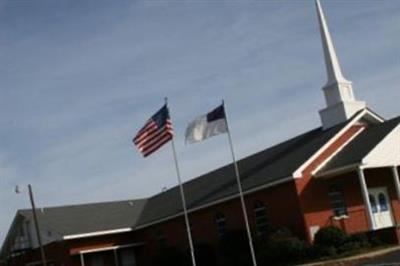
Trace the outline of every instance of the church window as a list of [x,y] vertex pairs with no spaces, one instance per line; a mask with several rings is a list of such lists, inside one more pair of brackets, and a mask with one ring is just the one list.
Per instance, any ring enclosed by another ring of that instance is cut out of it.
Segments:
[[162,247],[166,246],[166,238],[165,234],[163,230],[160,229],[156,231],[155,237],[159,246]]
[[218,235],[219,237],[223,237],[225,234],[227,230],[227,221],[225,215],[221,213],[217,213],[215,217],[216,226],[217,226]]
[[377,206],[376,202],[375,197],[370,194],[369,197],[371,207],[372,213],[377,213]]
[[380,211],[387,211],[388,209],[388,205],[386,197],[383,193],[380,193],[378,197],[379,203]]
[[335,185],[332,185],[329,190],[329,197],[332,209],[336,217],[344,216],[348,214],[347,207],[344,197],[342,189]]
[[253,209],[255,217],[256,230],[258,235],[261,235],[266,233],[268,225],[267,213],[265,205],[261,202],[260,203],[259,201],[254,204],[254,209]]

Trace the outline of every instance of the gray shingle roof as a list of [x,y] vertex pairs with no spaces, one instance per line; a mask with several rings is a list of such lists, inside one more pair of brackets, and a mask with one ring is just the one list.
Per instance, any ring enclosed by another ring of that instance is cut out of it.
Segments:
[[327,171],[361,162],[364,157],[381,142],[383,138],[389,134],[396,126],[400,124],[400,116],[384,122],[384,123],[372,125],[370,126],[359,135],[337,154],[321,169],[320,169],[319,173],[327,172]]
[[[348,123],[344,123],[325,131],[319,128],[310,131],[243,159],[238,162],[242,180],[242,185],[244,190],[249,190],[253,188],[280,180],[292,175],[293,172],[343,128]],[[223,167],[201,176],[185,183],[184,186],[188,209],[194,208],[226,197],[236,195],[238,191],[237,185],[232,164]],[[182,205],[178,187],[175,187],[149,198],[145,208],[137,225],[144,225],[160,219],[172,216],[182,212]]]
[[[136,224],[146,202],[146,199],[131,200],[108,202],[76,205],[44,208],[37,210],[38,219],[39,219],[41,227],[51,231],[61,236],[62,236],[110,230],[135,227]],[[31,210],[19,210],[17,213],[29,219],[32,219],[32,214]]]

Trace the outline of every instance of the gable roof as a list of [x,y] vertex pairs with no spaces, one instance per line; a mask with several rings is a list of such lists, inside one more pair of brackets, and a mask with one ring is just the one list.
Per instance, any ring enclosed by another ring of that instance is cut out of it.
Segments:
[[369,126],[353,140],[347,145],[338,153],[323,167],[318,171],[317,175],[322,175],[327,172],[336,169],[352,165],[357,163],[361,163],[364,157],[370,153],[394,128],[400,124],[400,116],[399,116],[379,124],[374,124]]
[[[146,199],[137,199],[135,200],[130,200],[96,203],[75,205],[56,207],[42,208],[37,210],[37,214],[41,227],[54,232],[63,237],[91,232],[95,232],[111,230],[123,228],[134,228],[146,202]],[[20,210],[19,213],[27,219],[32,220],[32,210]]]
[[[279,144],[247,157],[238,161],[239,170],[241,175],[243,191],[251,190],[257,187],[281,181],[292,177],[292,173],[299,167],[342,129],[349,123],[347,122],[325,130],[320,127],[283,142]],[[233,165],[229,164],[227,165],[187,182],[183,184],[187,203],[188,210],[200,207],[225,198],[238,195],[238,190]],[[138,223],[139,226],[145,226],[156,221],[181,214],[183,210],[178,185],[166,191],[149,198]]]
[[[89,233],[96,232],[109,231],[119,229],[123,229],[130,230],[135,227],[146,202],[146,199],[137,199],[131,200],[93,203],[54,207],[38,208],[36,212],[40,225],[41,231],[47,232],[48,231],[59,240],[67,238],[71,238]],[[11,247],[17,228],[21,223],[21,221],[33,221],[33,212],[29,209],[18,210],[13,223],[7,236],[3,244],[0,255],[4,255],[7,249]]]

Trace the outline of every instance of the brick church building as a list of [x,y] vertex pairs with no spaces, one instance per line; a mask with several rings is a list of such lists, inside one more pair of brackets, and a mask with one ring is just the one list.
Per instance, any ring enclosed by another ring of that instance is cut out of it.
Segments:
[[[356,100],[351,82],[344,78],[321,6],[317,0],[317,10],[328,80],[323,90],[327,106],[319,112],[323,125],[238,161],[251,229],[255,235],[263,235],[269,226],[284,226],[300,238],[311,243],[318,229],[331,225],[337,226],[349,234],[371,231],[381,232],[399,244],[400,232],[397,227],[400,221],[400,117],[386,120],[367,107],[365,102]],[[162,244],[187,250],[188,244],[185,229],[179,188],[175,187],[148,198],[122,201],[44,208],[38,209],[40,228],[49,265],[94,266],[100,265],[113,266],[151,266],[158,247]],[[219,240],[227,230],[245,229],[233,166],[227,165],[189,181],[184,184],[192,233],[195,243],[206,243],[215,249]],[[40,265],[40,259],[30,210],[18,210],[1,249],[0,260],[5,265]]]

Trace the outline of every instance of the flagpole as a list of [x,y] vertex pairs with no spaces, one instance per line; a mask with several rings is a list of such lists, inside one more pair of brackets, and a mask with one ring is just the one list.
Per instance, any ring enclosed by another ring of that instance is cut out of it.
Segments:
[[[196,262],[195,258],[194,247],[191,233],[190,226],[187,209],[186,205],[186,201],[183,186],[181,180],[181,176],[177,158],[177,154],[176,152],[174,138],[172,138],[171,143],[173,154],[176,171],[177,176],[179,184],[180,192],[184,214],[185,224],[189,242],[190,250],[191,257],[193,266],[196,266]],[[166,97],[165,99],[165,103],[167,106],[168,102],[168,100]]]
[[47,265],[46,258],[43,245],[42,246],[41,233],[40,235],[39,225],[37,217],[34,199],[32,189],[30,184],[28,184],[29,195],[32,208],[32,210],[34,221],[37,237],[38,242],[40,250],[42,262],[43,266],[45,266]]
[[240,198],[241,204],[242,209],[245,222],[246,229],[248,237],[249,244],[253,265],[253,266],[257,266],[257,262],[254,249],[252,236],[248,219],[247,211],[244,198],[243,192],[240,175],[238,165],[236,159],[234,150],[233,145],[233,143],[229,127],[228,118],[226,112],[226,110],[224,100],[222,100],[222,104],[224,107],[225,115],[227,130],[228,139],[233,162],[235,173],[237,181]]

